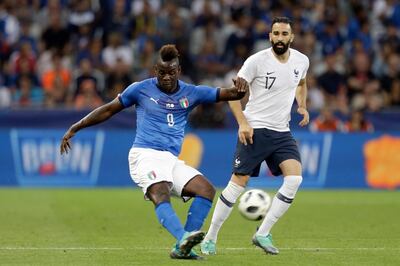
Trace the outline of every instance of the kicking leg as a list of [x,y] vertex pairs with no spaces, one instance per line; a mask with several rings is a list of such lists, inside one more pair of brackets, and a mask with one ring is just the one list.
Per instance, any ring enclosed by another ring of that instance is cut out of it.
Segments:
[[152,185],[148,190],[147,195],[152,200],[156,207],[156,213],[159,221],[177,240],[177,244],[173,248],[170,257],[174,259],[201,259],[201,257],[196,255],[192,256],[190,253],[193,246],[201,242],[204,237],[204,233],[199,231],[191,232],[186,232],[183,227],[178,217],[172,207],[170,203],[170,187],[169,183],[165,182],[161,182]]
[[189,181],[184,187],[182,192],[182,196],[194,197],[193,201],[189,209],[186,223],[184,229],[189,232],[193,231],[197,231],[201,229],[208,214],[212,206],[212,202],[215,195],[215,188],[211,184],[203,175],[197,175]]
[[184,236],[185,231],[178,217],[172,207],[170,200],[170,184],[167,182],[159,182],[161,183],[156,183],[150,186],[147,191],[147,195],[152,202],[154,203],[155,207],[155,211],[158,219],[161,225],[167,229],[178,241]]

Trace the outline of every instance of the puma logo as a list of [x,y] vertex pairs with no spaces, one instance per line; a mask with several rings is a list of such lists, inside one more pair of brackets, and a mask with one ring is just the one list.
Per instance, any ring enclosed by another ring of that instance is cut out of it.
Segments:
[[154,103],[158,104],[159,99],[155,100],[155,99],[151,97],[150,100],[156,102]]

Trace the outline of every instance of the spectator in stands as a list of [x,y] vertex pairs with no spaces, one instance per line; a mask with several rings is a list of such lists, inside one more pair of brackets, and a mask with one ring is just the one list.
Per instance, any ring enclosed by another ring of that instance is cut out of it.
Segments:
[[345,122],[343,129],[344,132],[373,132],[374,130],[372,123],[365,119],[364,114],[361,110],[353,110],[351,113],[350,118],[349,120]]
[[359,109],[367,108],[371,111],[378,111],[383,105],[383,97],[382,92],[379,81],[376,77],[371,70],[370,63],[370,59],[366,53],[361,52],[354,55],[347,80],[348,96],[350,100],[350,104],[352,108]]
[[315,78],[312,74],[308,74],[307,77],[307,85],[308,89],[307,104],[308,110],[313,111],[318,111],[322,109],[326,104],[326,99],[325,101],[324,93],[318,84]]
[[98,107],[102,105],[103,103],[102,99],[101,99],[96,90],[95,83],[92,79],[87,79],[82,82],[80,89],[80,91],[76,97],[74,103],[74,107],[77,109],[93,109]]
[[386,106],[400,106],[399,90],[400,74],[400,56],[394,53],[392,53],[388,58],[387,64],[387,68],[384,70],[384,74],[380,80],[384,95],[385,99]]
[[104,74],[100,71],[93,68],[91,62],[88,58],[84,58],[80,62],[77,70],[73,72],[72,84],[71,89],[69,92],[69,101],[73,101],[77,96],[77,95],[81,93],[82,88],[82,84],[87,80],[93,81],[96,93],[100,96],[102,94],[105,87],[105,81]]
[[340,119],[337,118],[331,108],[327,106],[325,106],[321,111],[321,112],[318,117],[312,120],[310,124],[310,130],[313,132],[333,132],[342,131],[343,129],[343,124]]
[[223,128],[225,125],[226,113],[227,111],[225,102],[220,102],[212,105],[210,104],[206,104],[200,105],[193,110],[189,118],[190,125],[194,128]]
[[317,81],[322,90],[323,91],[326,103],[331,106],[336,106],[337,102],[337,96],[340,94],[345,93],[345,80],[343,75],[337,71],[336,66],[336,53],[331,53],[325,56],[325,71],[321,75],[317,77]]
[[54,107],[57,105],[65,105],[67,98],[68,89],[70,85],[71,79],[71,74],[70,70],[62,66],[62,54],[59,52],[57,52],[52,55],[52,68],[44,73],[42,77],[42,85],[44,89],[46,96],[46,106],[50,107]]
[[129,72],[124,63],[121,59],[117,59],[116,64],[113,70],[106,78],[106,86],[104,91],[103,92],[103,99],[110,100],[114,99],[117,95],[119,92],[116,91],[114,87],[118,84],[122,84],[124,89],[132,83],[132,80],[129,74]]
[[115,0],[111,5],[111,14],[103,14],[104,18],[104,34],[106,39],[110,33],[115,32],[120,32],[122,37],[124,41],[128,40],[130,36],[132,25],[132,20],[129,14],[127,6],[128,5],[126,0]]
[[1,75],[1,72],[0,75],[0,109],[2,109],[7,108],[11,106],[11,93],[10,89],[2,84],[3,83]]
[[208,79],[212,80],[216,77],[221,76],[226,73],[229,69],[227,67],[222,61],[217,51],[217,44],[214,40],[210,38],[206,38],[201,48],[199,53],[196,57],[196,63],[199,77],[202,79]]
[[14,14],[16,7],[14,6],[10,3],[6,3],[6,1],[0,1],[0,35],[6,43],[7,46],[11,46],[15,44],[17,41],[19,37],[20,32],[20,28],[19,23],[17,18]]
[[21,72],[21,65],[23,64],[27,66],[28,68],[29,73],[34,74],[36,66],[36,57],[30,42],[23,42],[22,44],[21,42],[19,49],[12,54],[10,59],[12,67],[13,73],[18,74]]
[[88,58],[90,61],[94,69],[101,70],[104,72],[104,65],[102,55],[102,39],[99,37],[95,37],[89,41],[91,42],[89,43],[87,48],[85,49],[80,50],[78,54],[77,53],[76,62],[78,63],[84,58]]
[[[154,75],[153,70],[154,62],[156,62],[156,49],[154,41],[150,39],[147,39],[141,51],[137,53],[136,59],[133,64],[133,72],[135,76],[135,79],[140,80],[148,78]],[[128,77],[129,78],[125,80],[130,82],[130,78]],[[123,74],[128,76],[128,73]],[[114,75],[117,76],[119,75]]]
[[126,71],[130,71],[133,61],[133,56],[132,58],[133,52],[128,45],[123,44],[122,34],[117,32],[112,32],[109,36],[108,41],[108,45],[103,49],[102,53],[102,57],[105,64],[105,69],[107,73],[112,73],[119,59],[122,64]]
[[69,25],[70,28],[72,32],[77,32],[79,27],[83,26],[81,25],[86,25],[94,23],[95,18],[94,9],[92,9],[90,0],[74,0],[76,1],[71,1],[70,6],[71,6],[71,10],[68,21]]
[[17,88],[13,98],[13,105],[17,107],[41,107],[43,103],[44,94],[41,88],[36,86],[32,83],[31,78],[28,76],[21,76],[17,84]]
[[64,5],[63,7],[63,4],[61,0],[47,0],[47,4],[42,6],[39,11],[34,18],[36,26],[41,28],[41,31],[43,31],[51,25],[52,16],[57,16],[60,20],[60,24],[64,27],[67,25],[69,9]]
[[391,95],[391,105],[398,108],[400,107],[400,77],[397,79],[396,79],[392,86]]
[[62,25],[61,19],[58,15],[60,14],[54,13],[50,13],[49,17],[50,21],[49,25],[44,31],[41,37],[41,41],[42,41],[44,45],[44,49],[49,50],[53,48],[57,49],[55,50],[63,51],[65,47],[69,42],[71,33],[66,27]]

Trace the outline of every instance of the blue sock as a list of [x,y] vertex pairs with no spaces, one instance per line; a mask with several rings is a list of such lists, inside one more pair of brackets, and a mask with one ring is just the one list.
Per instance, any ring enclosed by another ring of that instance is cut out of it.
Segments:
[[161,202],[155,207],[155,211],[158,219],[161,225],[167,229],[178,241],[181,239],[185,232],[179,219],[172,207],[170,203],[171,202]]
[[212,206],[212,201],[206,198],[200,196],[196,196],[193,201],[189,209],[186,223],[184,229],[189,232],[192,231],[196,231],[200,230]]

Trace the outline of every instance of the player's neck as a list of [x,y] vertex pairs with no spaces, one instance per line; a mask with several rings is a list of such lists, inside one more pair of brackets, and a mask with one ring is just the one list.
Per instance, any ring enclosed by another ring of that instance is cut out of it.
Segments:
[[177,85],[175,86],[176,87],[170,90],[167,90],[163,88],[157,83],[157,86],[159,90],[166,94],[173,94],[179,90],[179,85],[177,81]]
[[272,52],[275,57],[278,61],[282,63],[286,63],[288,60],[290,55],[290,51],[289,49],[284,53],[280,55],[276,54],[274,50],[272,48]]

